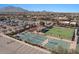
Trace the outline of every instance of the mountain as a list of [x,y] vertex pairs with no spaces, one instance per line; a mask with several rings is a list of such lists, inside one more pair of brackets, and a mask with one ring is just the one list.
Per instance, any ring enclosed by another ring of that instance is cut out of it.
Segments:
[[29,12],[29,11],[19,7],[10,6],[6,7],[0,8],[0,12],[2,13],[9,12]]

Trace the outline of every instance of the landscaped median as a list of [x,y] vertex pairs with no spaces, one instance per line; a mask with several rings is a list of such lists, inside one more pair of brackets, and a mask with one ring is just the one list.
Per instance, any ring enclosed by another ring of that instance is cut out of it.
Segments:
[[74,33],[74,29],[72,28],[58,27],[53,27],[53,28],[46,32],[45,34],[48,35],[55,37],[62,38],[60,39],[65,39],[72,40],[73,35]]

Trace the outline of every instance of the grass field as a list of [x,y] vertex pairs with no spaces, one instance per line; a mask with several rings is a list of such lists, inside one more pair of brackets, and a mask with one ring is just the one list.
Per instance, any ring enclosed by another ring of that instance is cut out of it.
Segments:
[[49,35],[60,38],[65,39],[71,40],[73,35],[74,29],[61,27],[55,27],[51,29],[45,33],[45,34]]

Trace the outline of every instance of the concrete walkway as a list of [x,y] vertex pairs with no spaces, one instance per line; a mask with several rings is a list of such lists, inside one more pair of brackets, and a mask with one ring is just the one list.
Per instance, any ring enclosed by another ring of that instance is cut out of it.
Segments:
[[42,47],[43,46],[48,43],[48,39],[47,39],[42,43]]
[[70,50],[71,49],[75,50],[77,45],[77,36],[78,38],[77,33],[77,29],[75,29],[75,35],[74,42],[73,40],[70,46]]
[[72,41],[65,39],[63,39],[55,37],[49,36],[47,35],[46,37],[53,39],[60,40],[64,41],[69,42],[71,43]]

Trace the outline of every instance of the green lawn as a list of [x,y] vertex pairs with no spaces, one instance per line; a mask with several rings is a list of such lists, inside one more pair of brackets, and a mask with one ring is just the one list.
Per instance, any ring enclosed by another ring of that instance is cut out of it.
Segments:
[[45,34],[57,37],[65,39],[71,40],[73,35],[74,29],[61,27],[55,27],[51,29],[45,33]]

